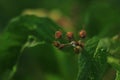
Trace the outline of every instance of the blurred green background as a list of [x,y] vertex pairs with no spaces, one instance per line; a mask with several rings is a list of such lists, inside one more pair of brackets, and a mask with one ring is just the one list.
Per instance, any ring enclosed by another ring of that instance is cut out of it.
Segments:
[[[120,18],[120,1],[118,0],[64,0],[34,0],[36,1],[30,0],[17,0],[19,1],[13,0],[0,0],[0,30],[2,30],[7,24],[10,19],[21,14],[24,10],[29,9],[37,9],[42,8],[48,11],[55,10],[57,10],[56,9],[61,11],[63,15],[68,16],[74,23],[76,27],[80,27],[81,25],[85,25],[88,31],[89,34],[90,32],[89,36],[98,35],[100,32],[102,36],[110,36],[114,35],[119,32],[120,26],[119,28]],[[113,32],[108,32],[111,31]]]
[[[120,34],[120,0],[0,0],[0,32],[3,32],[9,21],[13,18],[20,15],[30,14],[34,14],[37,16],[46,16],[46,15],[52,19],[57,23],[63,27],[64,27],[66,31],[72,31],[72,30],[77,34],[83,27],[86,29],[87,33],[87,37],[90,38],[94,36],[105,37],[111,37],[115,35]],[[70,52],[73,54],[65,54],[61,51],[59,51],[52,47],[47,45],[44,45],[43,47],[39,46],[37,46],[31,49],[27,49],[23,52],[24,54],[18,65],[20,65],[18,70],[15,75],[14,74],[13,80],[75,80],[75,79],[77,75],[77,56],[72,53],[74,52]],[[48,51],[45,52],[46,55],[42,55],[38,56],[37,51],[38,53],[38,51],[40,47],[42,51],[46,49],[44,47],[48,47]],[[6,77],[8,71],[5,72],[4,80],[7,80]],[[54,53],[54,55],[50,55],[49,52]],[[52,64],[51,65],[50,67],[47,63],[48,63]],[[37,55],[33,55],[33,54],[37,54]]]

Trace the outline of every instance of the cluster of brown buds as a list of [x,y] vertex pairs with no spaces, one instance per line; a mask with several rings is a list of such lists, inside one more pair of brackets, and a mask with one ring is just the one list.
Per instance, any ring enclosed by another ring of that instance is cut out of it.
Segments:
[[78,36],[79,34],[80,40],[76,41],[75,39],[74,41],[74,37],[73,32],[68,32],[66,33],[66,37],[69,42],[64,44],[62,43],[59,42],[61,41],[57,41],[61,38],[62,38],[62,32],[60,31],[56,31],[55,33],[55,37],[56,41],[53,42],[53,45],[60,49],[61,49],[67,46],[72,46],[75,52],[75,53],[79,53],[84,47],[84,43],[83,40],[86,36],[86,32],[83,28],[79,33]]

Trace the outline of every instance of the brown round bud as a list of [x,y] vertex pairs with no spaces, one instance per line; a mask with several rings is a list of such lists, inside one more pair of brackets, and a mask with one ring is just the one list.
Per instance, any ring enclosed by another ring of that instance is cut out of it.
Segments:
[[81,30],[79,33],[80,38],[85,38],[86,36],[86,31],[85,30]]
[[58,39],[62,37],[62,32],[60,31],[56,31],[55,34],[55,38]]
[[73,32],[67,32],[66,35],[68,39],[72,39],[73,37]]

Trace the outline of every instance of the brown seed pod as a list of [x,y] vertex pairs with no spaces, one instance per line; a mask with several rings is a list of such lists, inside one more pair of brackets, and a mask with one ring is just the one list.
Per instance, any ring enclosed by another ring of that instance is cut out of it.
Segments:
[[87,33],[86,32],[84,29],[80,31],[79,34],[80,38],[85,38]]
[[60,31],[56,31],[55,34],[55,38],[58,39],[62,37],[62,32]]
[[67,32],[66,35],[68,39],[72,39],[73,37],[73,32]]

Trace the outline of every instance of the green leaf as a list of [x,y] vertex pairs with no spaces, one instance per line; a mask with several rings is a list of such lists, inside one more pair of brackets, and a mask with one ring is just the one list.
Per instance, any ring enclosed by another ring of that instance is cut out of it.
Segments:
[[[29,46],[25,48],[24,49],[22,52],[18,62],[17,63],[17,70],[15,76],[16,74],[18,78],[19,77],[21,80],[25,80],[25,79],[27,76],[28,75],[32,77],[33,79],[31,80],[34,80],[36,76],[34,75],[40,75],[38,76],[37,76],[40,80],[42,75],[43,76],[43,78],[46,73],[57,74],[55,75],[59,74],[59,69],[58,65],[57,60],[54,54],[53,46],[46,43],[43,44],[37,44],[36,46],[30,47]],[[23,69],[23,71],[21,74],[21,69]],[[22,77],[19,76],[21,75]],[[23,74],[24,72],[24,76]],[[29,67],[30,66],[32,67]]]
[[114,39],[111,39],[111,44],[110,51],[109,51],[111,55],[110,54],[107,58],[107,61],[112,67],[116,72],[116,79],[114,80],[120,80],[120,45],[119,47],[120,43],[119,36],[118,35],[112,38]]
[[116,79],[114,80],[120,80],[120,71],[117,71],[116,75]]
[[116,70],[120,71],[120,63],[119,62],[120,60],[116,58],[110,56],[107,58],[107,62],[113,66]]
[[13,66],[16,62],[17,57],[19,52],[18,52],[20,49],[19,45],[20,46],[19,42],[10,37],[10,34],[6,33],[5,33],[1,35],[0,40],[0,45],[1,43],[0,50],[0,75],[5,74],[3,73],[7,73],[5,72],[10,70],[8,69],[12,69]]
[[40,17],[25,15],[27,16],[20,16],[16,18],[13,19],[8,25],[6,31],[10,33],[12,33],[10,34],[15,36],[12,38],[16,38],[15,39],[20,41],[24,43],[29,35],[31,35],[36,36],[39,40],[43,41],[44,40],[48,42],[52,42],[54,39],[54,35],[55,31],[60,30],[64,32],[61,27],[56,24],[48,18],[38,18]]
[[79,57],[79,67],[78,80],[102,80],[103,77],[107,68],[108,68],[107,57],[108,53],[107,51],[109,48],[109,43],[106,42],[110,39],[100,39],[96,37],[95,37],[91,39],[86,42],[86,44],[85,48],[81,53]]
[[[12,20],[11,21],[8,25],[3,34],[1,35],[0,40],[1,47],[0,48],[0,74],[1,76],[5,74],[2,74],[9,70],[12,70],[14,65],[18,64],[17,61],[19,61],[19,57],[22,57],[20,56],[22,53],[21,54],[22,50],[27,46],[32,46],[30,47],[40,44],[48,43],[46,44],[53,44],[51,43],[55,40],[54,35],[54,34],[57,30],[61,30],[63,33],[64,36],[64,32],[61,27],[56,24],[48,18],[40,18],[35,16],[31,16],[25,15],[26,16],[21,16],[17,17]],[[29,38],[30,36],[35,37],[33,38]],[[37,41],[39,43],[37,43],[33,41]],[[66,41],[62,38],[63,40],[61,41]],[[29,43],[26,43],[27,42]]]

